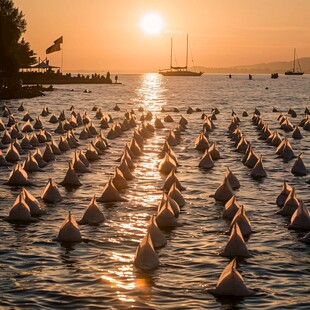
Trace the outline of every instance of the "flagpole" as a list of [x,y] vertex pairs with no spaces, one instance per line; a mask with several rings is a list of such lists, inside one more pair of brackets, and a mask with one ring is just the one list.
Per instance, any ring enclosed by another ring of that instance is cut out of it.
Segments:
[[61,72],[62,74],[63,66],[63,48],[64,44],[62,44],[62,50],[61,63]]

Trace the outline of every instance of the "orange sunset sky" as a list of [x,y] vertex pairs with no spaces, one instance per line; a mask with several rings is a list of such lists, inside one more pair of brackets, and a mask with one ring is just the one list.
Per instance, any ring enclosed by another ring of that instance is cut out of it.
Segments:
[[[310,56],[310,0],[158,0],[154,1],[140,0],[14,0],[14,5],[24,12],[27,23],[27,31],[24,36],[38,56],[46,58],[45,49],[63,34],[63,71],[86,71],[97,72],[109,70],[114,73],[155,72],[170,65],[170,37],[174,39],[174,54],[177,60],[177,65],[185,65],[186,33],[189,34],[190,49],[196,66],[223,67],[277,61],[292,61],[294,47],[296,47],[300,58]],[[141,18],[150,12],[156,12],[163,20],[158,34],[149,34],[146,30],[141,28]],[[60,65],[61,52],[56,52],[48,56],[52,65]],[[189,53],[189,65],[192,66],[191,53]]]

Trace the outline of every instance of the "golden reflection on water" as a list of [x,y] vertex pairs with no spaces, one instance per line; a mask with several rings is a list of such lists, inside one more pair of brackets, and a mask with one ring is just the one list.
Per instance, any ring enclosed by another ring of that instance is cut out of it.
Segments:
[[[160,188],[156,187],[155,182],[162,179],[158,170],[158,165],[160,160],[157,156],[158,151],[162,144],[164,138],[155,134],[145,143],[144,154],[139,159],[136,164],[136,168],[134,172],[136,178],[131,187],[127,192],[127,197],[130,201],[132,206],[137,206],[137,212],[130,210],[127,214],[125,222],[115,224],[120,233],[125,236],[129,236],[131,241],[139,243],[146,232],[150,213],[148,208],[153,207],[155,212],[162,195]],[[114,269],[109,270],[106,274],[101,275],[102,281],[114,289],[118,299],[123,302],[132,303],[136,301],[130,294],[134,294],[137,298],[146,299],[151,299],[153,283],[152,276],[136,270],[133,263],[136,249],[133,248],[132,254],[126,254],[119,252],[113,252],[110,254],[113,261],[121,264]],[[141,86],[136,90],[137,98],[133,100],[137,104],[143,106],[144,111],[159,112],[162,106],[166,103],[162,76],[154,73],[143,75]],[[109,240],[113,243],[117,240]],[[141,211],[141,207],[146,209]],[[110,225],[114,226],[112,222]],[[132,291],[132,293],[125,293]]]
[[103,282],[108,284],[111,288],[116,289],[115,293],[117,294],[117,298],[121,301],[131,303],[137,301],[130,296],[128,296],[123,292],[119,291],[121,290],[130,291],[135,289],[135,294],[141,299],[145,299],[150,300],[152,291],[153,282],[148,275],[142,274],[134,274],[133,265],[122,265],[115,271],[110,270],[107,275],[102,275],[101,278]]
[[130,296],[127,296],[124,291],[122,292],[121,290],[130,291],[135,289],[138,293],[139,298],[147,299],[151,298],[152,285],[152,281],[146,276],[142,274],[138,275],[134,275],[133,265],[131,264],[129,265],[122,265],[114,271],[109,269],[108,274],[101,276],[102,281],[108,284],[111,288],[116,289],[115,293],[116,293],[119,300],[123,302],[132,303],[136,301],[135,299]]
[[156,73],[148,73],[143,75],[142,85],[136,90],[137,98],[138,99],[134,100],[137,104],[142,105],[145,110],[149,110],[152,112],[161,110],[162,105],[166,104],[164,93],[166,90],[164,86],[164,81],[162,76]]
[[121,262],[128,263],[133,261],[134,255],[121,253],[116,252],[112,252],[111,254],[113,259],[117,262]]

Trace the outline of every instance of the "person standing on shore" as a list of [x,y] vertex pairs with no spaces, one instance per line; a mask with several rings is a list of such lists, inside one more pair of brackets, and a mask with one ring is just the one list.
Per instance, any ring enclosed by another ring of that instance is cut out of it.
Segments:
[[115,78],[115,84],[117,84],[118,79],[118,75],[116,75]]

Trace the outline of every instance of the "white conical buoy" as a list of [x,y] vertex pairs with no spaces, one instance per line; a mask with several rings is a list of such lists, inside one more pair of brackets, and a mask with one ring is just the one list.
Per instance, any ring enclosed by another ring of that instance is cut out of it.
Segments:
[[58,147],[61,152],[65,152],[70,150],[71,148],[67,140],[66,136],[60,136],[60,140],[58,146]]
[[310,231],[310,217],[309,212],[303,200],[300,200],[299,206],[298,207],[294,213],[291,218],[291,222],[290,223],[289,228],[294,229],[299,229],[306,230]]
[[53,180],[52,178],[49,178],[48,182],[46,185],[42,195],[41,198],[45,201],[49,203],[54,203],[58,202],[62,200],[62,197],[56,184]]
[[6,161],[11,162],[15,162],[20,160],[20,155],[18,151],[14,145],[14,142],[11,142],[9,146],[5,157]]
[[162,128],[163,128],[165,127],[160,118],[156,115],[155,118],[154,124],[155,128],[159,128],[157,129]]
[[219,296],[244,297],[254,295],[254,291],[247,288],[244,282],[243,278],[236,268],[236,258],[234,258],[226,267],[219,278],[218,282],[215,289],[209,289],[208,291],[212,294]]
[[73,157],[72,161],[72,165],[74,169],[77,173],[83,173],[90,172],[90,171],[84,164],[81,160],[78,154],[77,150],[76,150]]
[[302,157],[303,153],[302,153],[300,154],[299,154],[291,170],[291,172],[295,175],[304,176],[308,174],[308,172],[301,157]]
[[164,157],[160,163],[159,166],[159,171],[165,174],[169,174],[174,168],[175,170],[177,165],[175,161],[172,157],[171,158],[167,152]]
[[7,162],[3,154],[1,148],[0,151],[0,166],[10,166],[11,164]]
[[37,148],[33,155],[34,158],[37,162],[40,168],[42,168],[46,166],[47,164],[43,159],[41,152],[39,148]]
[[143,270],[148,270],[156,268],[159,264],[159,260],[154,248],[152,241],[151,236],[149,232],[147,232],[143,239],[141,241],[137,249],[134,260],[134,264],[139,268]]
[[223,211],[222,217],[228,219],[228,220],[232,220],[238,211],[239,211],[240,207],[239,203],[236,201],[236,197],[237,196],[233,195],[230,200],[226,202],[225,207]]
[[250,222],[246,214],[244,206],[241,205],[240,209],[238,211],[233,219],[232,218],[231,225],[231,229],[232,229],[234,224],[237,223],[241,231],[243,236],[247,236],[251,234],[252,231]]
[[195,148],[200,151],[205,152],[206,149],[209,149],[210,145],[209,146],[209,142],[207,138],[204,134],[202,131],[196,139],[195,142]]
[[251,176],[254,178],[263,178],[267,176],[267,174],[263,166],[262,160],[262,156],[260,156],[260,158],[254,167],[251,172]]
[[81,234],[77,224],[75,220],[71,215],[71,214],[70,210],[69,213],[62,225],[56,238],[56,241],[72,243],[73,242],[81,242],[82,240]]
[[176,183],[173,183],[168,193],[168,196],[175,200],[180,207],[184,206],[186,202],[183,196],[178,188],[177,189]]
[[9,176],[9,180],[4,184],[15,186],[24,186],[32,184],[28,181],[28,175],[26,171],[24,170],[20,164],[21,163],[19,163],[15,165]]
[[123,201],[127,201],[127,200],[121,197],[118,191],[115,187],[112,182],[112,179],[110,179],[106,184],[101,195],[97,200],[97,201],[102,202],[114,202]]
[[178,179],[175,174],[175,169],[173,169],[169,174],[166,179],[164,184],[163,189],[168,192],[174,182],[175,184],[176,182],[176,186],[180,191],[184,191],[186,188],[183,187]]
[[214,195],[211,195],[211,197],[213,197],[218,201],[224,202],[226,203],[234,194],[227,177],[225,176],[223,183],[218,187]]
[[302,139],[303,137],[301,132],[298,126],[295,126],[293,131],[292,136],[294,139]]
[[156,222],[156,217],[153,215],[150,220],[149,225],[147,229],[149,233],[150,233],[154,248],[159,248],[165,246],[167,242],[165,237],[164,235],[158,227],[157,223]]
[[73,167],[71,160],[69,163],[69,166],[65,176],[63,180],[59,183],[60,185],[69,187],[71,186],[75,187],[80,186],[82,185],[76,172]]
[[99,208],[96,202],[96,199],[95,195],[94,195],[85,212],[82,218],[78,223],[81,224],[88,224],[92,225],[101,223],[101,222],[105,221],[105,217],[104,215]]
[[292,188],[288,183],[284,181],[283,186],[282,184],[282,189],[281,193],[277,196],[276,203],[279,207],[283,207],[284,204],[288,196],[292,190]]
[[128,187],[128,185],[127,181],[122,172],[118,167],[115,167],[114,171],[114,175],[112,179],[112,182],[116,189],[119,190],[124,189]]
[[32,134],[29,141],[30,141],[30,144],[34,147],[39,147],[40,145],[40,143],[37,137],[37,134],[36,133],[32,133]]
[[28,191],[24,188],[22,190],[23,197],[26,203],[30,209],[31,216],[40,216],[43,212],[41,208],[41,206],[38,200]]
[[232,189],[236,189],[240,188],[240,183],[238,179],[232,171],[228,168],[226,170],[226,176]]
[[9,215],[6,219],[6,220],[10,221],[27,222],[31,222],[36,220],[31,217],[30,207],[29,209],[29,207],[26,203],[23,197],[23,195],[21,192],[17,197],[9,213]]
[[161,228],[172,228],[176,226],[177,225],[177,221],[174,213],[168,200],[166,200],[166,201],[160,210],[156,218],[157,225]]
[[254,168],[257,163],[259,160],[259,158],[254,151],[252,147],[250,147],[250,151],[247,157],[245,163],[244,161],[244,165],[250,168]]
[[175,217],[178,217],[180,213],[180,208],[176,201],[170,197],[165,193],[163,191],[163,194],[162,199],[158,208],[158,214],[160,211],[164,206],[166,202],[167,200],[169,204],[174,213]]
[[217,160],[221,158],[220,153],[215,143],[212,143],[208,150],[208,152],[209,152],[211,156],[213,161],[216,160]]
[[198,167],[206,169],[210,169],[214,167],[214,163],[210,153],[209,152],[207,148],[204,153],[199,162]]
[[127,163],[126,159],[122,159],[119,166],[118,165],[118,169],[122,172],[124,177],[128,180],[132,180],[134,177],[129,168],[127,164]]
[[285,216],[291,216],[295,212],[299,205],[299,202],[296,195],[295,189],[293,186],[292,189],[284,203],[283,207],[277,212],[279,214]]
[[46,162],[54,161],[55,159],[55,155],[52,150],[50,144],[46,144],[46,146],[42,156],[43,160]]
[[231,257],[235,257],[239,256],[240,257],[250,257],[250,255],[247,249],[247,247],[242,235],[241,231],[237,223],[235,223],[232,228],[229,240],[224,250],[221,254],[222,256]]

